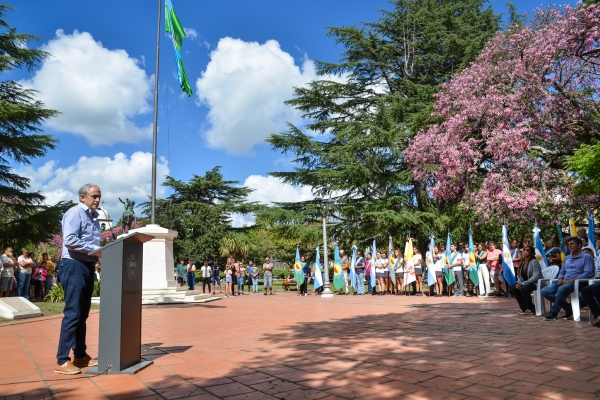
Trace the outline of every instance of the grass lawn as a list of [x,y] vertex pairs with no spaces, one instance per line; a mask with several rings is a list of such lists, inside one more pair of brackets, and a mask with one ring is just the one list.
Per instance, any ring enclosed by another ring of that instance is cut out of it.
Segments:
[[[51,315],[62,314],[65,304],[62,302],[34,302],[32,303],[39,307],[41,311],[43,316],[47,316]],[[99,309],[99,304],[91,304],[91,309]],[[0,318],[0,323],[6,322],[13,321],[8,319]]]

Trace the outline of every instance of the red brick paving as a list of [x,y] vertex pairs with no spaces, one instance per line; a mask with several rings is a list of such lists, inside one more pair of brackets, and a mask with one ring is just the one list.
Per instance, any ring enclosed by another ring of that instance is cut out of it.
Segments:
[[[600,331],[584,322],[561,321],[544,322],[538,317],[516,315],[516,302],[509,299],[343,296],[326,299],[313,296],[299,297],[292,293],[279,293],[275,296],[248,295],[206,304],[143,307],[143,358],[155,361],[153,365],[135,375],[61,376],[53,373],[61,316],[0,324],[0,399],[199,399],[203,400],[274,399],[409,399],[413,400],[442,399],[584,399],[600,397]],[[98,311],[92,311],[88,325],[88,352],[95,357],[97,349]]]

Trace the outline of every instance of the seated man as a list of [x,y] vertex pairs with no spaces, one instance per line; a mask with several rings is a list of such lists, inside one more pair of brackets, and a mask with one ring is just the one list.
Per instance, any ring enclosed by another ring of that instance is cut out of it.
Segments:
[[574,290],[574,281],[577,279],[587,279],[592,278],[595,270],[593,258],[588,254],[582,251],[582,242],[580,238],[576,237],[571,237],[568,242],[570,253],[565,259],[562,267],[559,273],[558,281],[542,289],[541,293],[547,299],[554,303],[548,314],[543,317],[548,321],[557,319],[558,314],[561,308],[566,311],[562,319],[571,319],[573,314],[571,306],[566,300]]
[[286,291],[290,289],[290,285],[295,282],[294,275],[292,272],[283,282],[282,285],[284,289]]

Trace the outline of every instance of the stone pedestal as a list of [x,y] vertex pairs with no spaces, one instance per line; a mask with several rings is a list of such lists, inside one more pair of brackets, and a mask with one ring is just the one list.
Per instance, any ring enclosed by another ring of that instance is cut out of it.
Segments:
[[[208,299],[204,298],[198,298],[198,292],[177,290],[177,286],[174,277],[174,270],[175,264],[173,250],[173,240],[177,236],[177,232],[157,225],[150,224],[142,228],[132,229],[129,233],[138,232],[154,236],[154,239],[143,244],[143,266],[142,289],[142,304],[162,304],[175,303],[204,302],[219,299],[215,298]],[[120,234],[119,238],[125,236]]]
[[23,297],[5,297],[0,299],[0,317],[13,320],[14,319],[22,319],[42,316],[41,309]]

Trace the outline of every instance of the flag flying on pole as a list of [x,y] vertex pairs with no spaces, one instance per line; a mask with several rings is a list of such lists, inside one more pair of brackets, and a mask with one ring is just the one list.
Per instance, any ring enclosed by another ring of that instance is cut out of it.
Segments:
[[549,266],[546,257],[544,246],[541,239],[540,234],[540,230],[536,225],[533,230],[534,233],[533,238],[535,250],[535,254],[536,260],[540,263],[542,270],[543,270]]
[[428,267],[428,278],[427,282],[429,287],[432,287],[436,282],[435,267],[434,269],[435,261],[434,253],[435,243],[435,238],[432,234],[430,237],[430,251],[431,263]]
[[407,241],[405,249],[405,262],[404,285],[406,286],[416,281],[416,276],[414,267],[414,263],[413,256],[414,256],[412,239],[407,237]]
[[358,290],[357,289],[357,280],[355,268],[356,264],[357,252],[357,248],[354,244],[352,247],[352,256],[350,270],[350,275],[351,285],[354,291]]
[[475,252],[472,234],[470,227],[468,231],[469,247],[469,277],[475,286],[479,286],[478,268],[475,256]]
[[371,263],[372,263],[370,271],[371,273],[370,277],[372,289],[375,290],[376,284],[377,283],[376,278],[375,265],[377,260],[376,253],[377,255],[376,246],[376,241],[374,238],[372,248],[372,258]]
[[393,257],[392,246],[392,236],[389,236],[388,251],[388,261],[389,279],[392,285],[396,287],[396,284],[395,269],[399,260],[395,260]]
[[566,256],[565,247],[562,229],[560,224],[557,225],[557,226],[559,242],[561,254],[561,262],[564,262]]
[[570,236],[572,237],[576,237],[578,236],[575,222],[573,219],[569,219]]
[[322,278],[320,261],[319,246],[317,246],[316,249],[316,260],[315,265],[316,267],[314,273],[314,289],[316,290],[322,286],[323,286],[323,282]]
[[179,83],[182,90],[190,96],[192,95],[192,90],[187,77],[181,57],[181,48],[183,39],[186,35],[170,0],[165,0],[165,28],[166,32],[170,33],[174,49]]
[[443,271],[444,275],[447,285],[452,285],[455,281],[454,277],[453,270],[449,268],[450,264],[450,260],[451,252],[450,248],[452,242],[450,233],[448,233],[446,245],[445,257],[445,261]]
[[337,245],[334,250],[334,275],[333,284],[336,290],[339,290],[344,287],[343,273],[342,271],[340,255],[339,247]]
[[503,275],[505,280],[509,287],[515,285],[516,281],[512,257],[510,251],[508,239],[508,233],[507,228],[504,224],[502,227],[502,257]]
[[303,267],[300,256],[299,252],[299,248],[297,246],[296,254],[296,258],[294,266],[294,278],[298,285],[302,285],[304,282],[304,276]]
[[596,250],[597,250],[595,238],[595,225],[594,216],[591,210],[587,212],[588,226],[588,246],[592,248],[594,253],[594,258],[596,255]]

